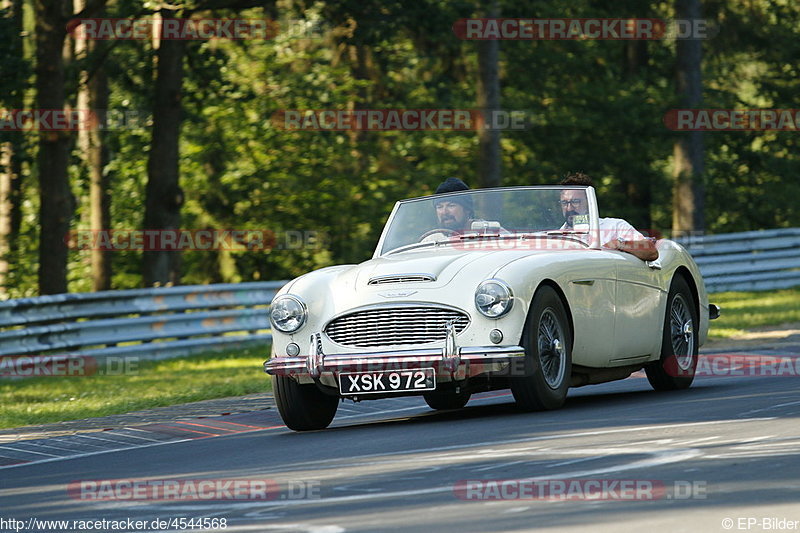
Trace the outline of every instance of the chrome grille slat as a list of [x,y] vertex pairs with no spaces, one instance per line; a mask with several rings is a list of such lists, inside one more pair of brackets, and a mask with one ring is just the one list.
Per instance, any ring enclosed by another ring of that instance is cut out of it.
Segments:
[[[388,313],[379,315],[367,317],[355,318],[351,316],[345,317],[339,320],[345,320],[359,323],[368,322],[377,322],[398,315],[395,313]],[[413,320],[425,322],[433,318],[447,319],[452,317],[452,314],[446,313],[440,313],[432,314],[434,313],[421,317],[409,317]]]
[[368,285],[379,285],[395,283],[420,282],[428,282],[435,281],[435,276],[428,274],[406,274],[402,275],[387,275],[374,277],[368,280]]
[[[366,322],[359,323],[355,321],[348,321],[345,323],[339,324],[337,323],[331,327],[338,329],[340,328],[349,329],[371,327],[372,325],[386,327],[393,327],[387,323],[396,317],[386,317],[385,319],[377,321],[373,320]],[[409,320],[403,320],[402,325],[398,325],[398,327],[404,327],[408,325],[417,325],[421,327],[429,326],[432,322],[441,323],[446,323],[448,320],[459,319],[451,316],[445,316],[443,317],[432,317],[428,320],[421,320],[417,319]]]
[[446,336],[446,323],[453,320],[457,334],[464,330],[469,324],[469,317],[464,313],[453,309],[419,306],[406,306],[402,307],[373,309],[364,310],[340,317],[329,323],[325,329],[327,336],[336,343],[346,346],[361,347],[371,347],[395,345],[422,344],[444,340]]
[[351,330],[358,331],[366,328],[377,327],[390,328],[395,327],[405,329],[412,327],[418,327],[422,328],[431,327],[431,323],[444,324],[452,318],[446,318],[433,319],[429,321],[403,321],[402,325],[392,326],[387,324],[391,319],[381,322],[372,322],[361,324],[354,323],[338,324],[330,328],[331,329],[339,331],[347,331]]

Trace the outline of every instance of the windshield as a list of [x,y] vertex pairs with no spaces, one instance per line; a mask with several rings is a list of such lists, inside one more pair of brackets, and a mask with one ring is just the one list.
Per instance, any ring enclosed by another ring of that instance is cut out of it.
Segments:
[[523,187],[475,190],[431,196],[398,202],[384,230],[375,255],[383,255],[391,252],[437,245],[450,242],[461,242],[465,240],[527,238],[578,238],[589,245],[591,231],[598,222],[594,191],[591,187],[573,187]]

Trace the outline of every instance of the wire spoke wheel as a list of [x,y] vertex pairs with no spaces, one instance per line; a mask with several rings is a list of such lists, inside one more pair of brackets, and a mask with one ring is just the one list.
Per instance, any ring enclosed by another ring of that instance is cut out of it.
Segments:
[[558,388],[564,378],[565,366],[566,361],[564,344],[563,340],[564,336],[562,328],[552,309],[547,308],[542,315],[538,330],[538,347],[539,359],[543,376],[546,383],[552,389]]
[[674,390],[688,388],[693,381],[698,360],[697,315],[696,301],[686,279],[679,275],[674,278],[669,291],[663,329],[661,353],[660,359],[645,366],[648,380],[655,390]]
[[545,285],[537,290],[530,307],[527,322],[522,341],[526,354],[524,375],[515,376],[510,379],[512,393],[518,406],[528,411],[555,409],[563,406],[571,381],[571,351],[572,339],[566,307],[560,296],[552,287]]
[[687,303],[681,294],[677,294],[672,301],[670,313],[670,333],[673,353],[676,359],[676,363],[680,369],[687,370],[690,368],[694,354],[695,337],[691,314]]

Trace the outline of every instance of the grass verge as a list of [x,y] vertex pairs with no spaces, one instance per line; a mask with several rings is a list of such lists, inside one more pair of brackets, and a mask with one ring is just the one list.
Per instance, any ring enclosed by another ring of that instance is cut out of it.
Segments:
[[711,322],[709,336],[713,338],[729,338],[746,333],[746,330],[768,326],[778,326],[784,324],[800,322],[800,288],[761,292],[731,292],[717,293],[709,295],[709,301],[721,306],[722,310],[720,318]]
[[271,391],[271,382],[263,371],[263,362],[268,349],[262,348],[235,351],[225,355],[214,354],[159,361],[141,361],[127,373],[116,375],[96,375],[81,377],[42,377],[0,381],[0,428],[7,428],[118,414],[139,410],[209,399]]

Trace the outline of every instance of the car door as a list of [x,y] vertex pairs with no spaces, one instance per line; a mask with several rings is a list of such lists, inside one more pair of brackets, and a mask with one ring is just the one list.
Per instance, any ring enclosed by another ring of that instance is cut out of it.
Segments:
[[613,253],[617,256],[614,329],[615,335],[615,353],[611,364],[621,364],[627,361],[632,363],[647,359],[651,355],[655,355],[659,349],[663,322],[663,305],[666,295],[658,286],[658,271],[640,259],[628,253],[617,251]]
[[615,353],[614,343],[616,276],[616,264],[618,260],[612,252],[604,250],[585,250],[568,253],[568,260],[558,262],[557,267],[561,275],[561,285],[567,297],[574,326],[573,351],[572,356],[573,364],[594,367],[606,367]]

